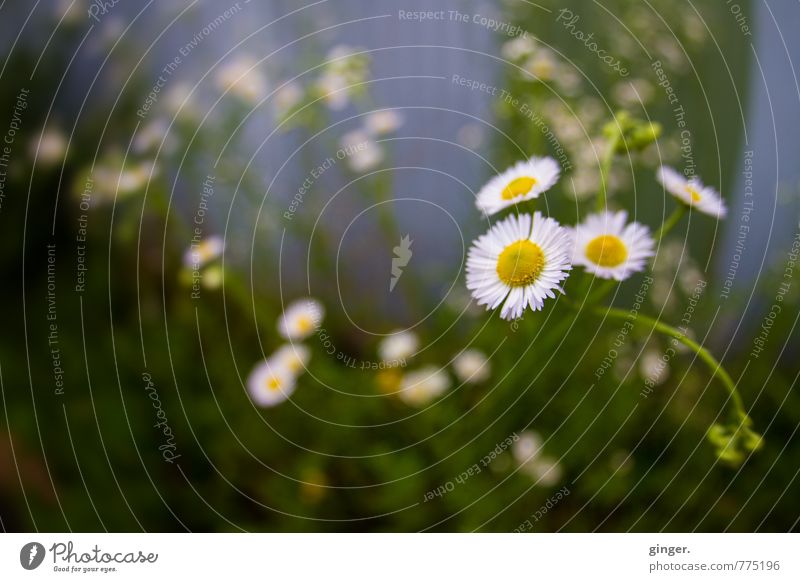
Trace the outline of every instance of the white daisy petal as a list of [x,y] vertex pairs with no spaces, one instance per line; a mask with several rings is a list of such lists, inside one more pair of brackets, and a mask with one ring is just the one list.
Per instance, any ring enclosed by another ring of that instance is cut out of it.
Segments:
[[426,366],[416,371],[410,372],[404,376],[401,382],[399,397],[408,404],[416,406],[420,406],[426,404],[439,397],[451,387],[451,380],[445,371],[435,366]]
[[319,327],[322,322],[324,315],[324,307],[317,301],[308,297],[307,299],[298,300],[289,305],[279,319],[277,327],[281,336],[290,340],[299,339],[303,339],[314,333]]
[[544,192],[551,188],[558,180],[560,173],[560,168],[558,164],[553,158],[547,157],[539,158],[533,157],[528,160],[519,162],[502,173],[492,178],[478,193],[476,197],[476,206],[486,215],[494,214],[505,208],[512,206],[519,202],[537,198]]
[[247,381],[248,391],[253,401],[258,405],[264,407],[273,407],[289,398],[294,391],[296,386],[294,375],[287,369],[267,360],[257,365],[250,374]]
[[396,330],[380,342],[378,349],[379,356],[383,362],[395,362],[409,358],[416,353],[419,346],[419,339],[413,332],[402,330]]
[[657,172],[657,178],[667,191],[684,203],[706,214],[719,218],[724,218],[727,213],[727,207],[717,191],[713,187],[705,186],[698,177],[686,178],[672,168],[662,165]]
[[306,368],[310,359],[311,353],[309,348],[301,344],[285,344],[273,353],[268,360],[275,368],[284,369],[293,375],[296,376],[303,372]]
[[626,225],[627,212],[621,211],[613,213],[607,211],[587,216],[583,223],[568,231],[572,242],[573,252],[572,260],[573,264],[582,266],[589,272],[600,278],[620,280],[628,279],[633,273],[645,270],[649,258],[653,256],[655,243],[647,227],[635,222]]
[[536,212],[533,216],[526,214],[509,216],[496,224],[487,233],[476,240],[468,253],[466,285],[479,305],[484,305],[490,310],[502,305],[500,316],[505,319],[516,319],[522,316],[526,308],[537,310],[542,309],[545,297],[555,298],[554,290],[561,290],[559,283],[565,280],[571,267],[570,253],[571,243],[569,232],[555,221]]
[[455,375],[461,382],[468,383],[479,383],[488,380],[491,370],[490,365],[485,355],[480,351],[476,349],[466,349],[455,357],[452,364]]

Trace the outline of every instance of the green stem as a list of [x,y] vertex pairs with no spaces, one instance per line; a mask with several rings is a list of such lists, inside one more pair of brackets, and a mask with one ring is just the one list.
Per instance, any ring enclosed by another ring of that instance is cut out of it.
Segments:
[[596,205],[596,209],[599,213],[605,209],[607,201],[607,195],[609,176],[618,142],[618,137],[614,137],[608,142],[600,167],[600,181],[601,185],[597,196]]
[[734,407],[740,418],[747,418],[742,399],[731,377],[723,367],[711,354],[708,350],[689,338],[679,330],[650,317],[615,308],[594,308],[594,313],[601,316],[606,316],[616,319],[628,320],[633,322],[638,320],[650,325],[658,331],[682,343],[696,353],[698,357],[705,362],[712,372],[722,383],[730,395]]
[[673,212],[664,222],[654,236],[656,241],[660,241],[680,220],[686,212],[688,208],[688,206],[682,203],[680,203]]
[[595,291],[588,296],[587,300],[587,304],[592,305],[600,301],[621,282],[613,279],[612,279],[610,280],[604,280],[599,283]]

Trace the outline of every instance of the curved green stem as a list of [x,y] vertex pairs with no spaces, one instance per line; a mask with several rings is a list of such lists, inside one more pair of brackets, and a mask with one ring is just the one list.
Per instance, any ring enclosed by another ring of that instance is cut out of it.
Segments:
[[658,331],[682,343],[696,353],[698,357],[705,362],[712,372],[721,382],[729,393],[734,407],[740,418],[746,418],[747,416],[741,397],[737,390],[734,382],[726,370],[711,354],[708,350],[689,338],[679,330],[650,317],[639,314],[633,314],[625,310],[614,308],[596,308],[592,311],[598,315],[635,322],[637,320],[650,325]]
[[599,212],[604,210],[606,206],[609,176],[618,142],[618,137],[610,139],[600,166],[600,181],[601,185],[597,195],[596,206],[596,210]]
[[680,202],[679,204],[669,217],[664,222],[654,236],[656,241],[660,241],[680,220],[686,212],[688,208],[688,206]]

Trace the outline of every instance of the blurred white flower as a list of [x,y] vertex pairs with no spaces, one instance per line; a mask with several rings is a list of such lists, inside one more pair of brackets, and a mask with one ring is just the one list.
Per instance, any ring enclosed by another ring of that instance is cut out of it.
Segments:
[[80,21],[86,16],[86,0],[58,0],[56,5],[55,16],[63,19],[64,24],[74,24]]
[[317,89],[327,106],[331,109],[337,111],[344,109],[349,104],[350,98],[349,89],[347,80],[343,75],[333,72],[326,72],[321,75],[316,84]]
[[257,365],[250,374],[247,381],[248,390],[253,401],[258,405],[264,407],[272,407],[284,401],[291,396],[296,387],[295,377],[288,370],[268,361],[264,361]]
[[378,354],[382,361],[387,362],[392,362],[409,358],[415,354],[419,346],[419,339],[413,332],[405,330],[396,330],[381,341],[378,347]]
[[401,115],[395,111],[387,109],[387,110],[374,111],[367,115],[365,119],[365,128],[372,136],[378,136],[388,134],[397,130],[403,123],[403,119]]
[[455,140],[461,145],[469,149],[474,150],[478,149],[483,144],[485,133],[484,129],[479,123],[467,123],[459,129]]
[[569,181],[573,188],[573,193],[576,199],[581,200],[585,199],[594,194],[597,188],[599,177],[592,167],[583,166],[569,176]]
[[178,82],[171,85],[167,90],[164,96],[164,104],[168,112],[174,115],[180,115],[189,118],[196,117],[198,114],[192,87],[189,83],[183,82]]
[[548,487],[554,486],[561,481],[563,474],[562,468],[558,460],[552,457],[544,456],[540,456],[535,461],[523,465],[522,470],[535,480],[537,485]]
[[717,218],[724,218],[727,213],[726,205],[714,188],[704,185],[696,175],[688,179],[670,167],[662,166],[657,173],[657,178],[662,184],[666,190],[685,204]]
[[543,454],[543,441],[541,436],[533,430],[529,430],[522,433],[512,447],[512,456],[519,466],[521,471],[533,479],[537,485],[548,487],[555,485],[561,480],[563,472],[560,464],[557,459]]
[[435,366],[426,366],[416,371],[410,372],[403,377],[400,388],[399,397],[405,402],[410,405],[419,406],[429,403],[440,396],[449,389],[451,384],[450,379],[444,370]]
[[281,86],[276,92],[273,98],[273,104],[277,114],[283,116],[293,109],[303,99],[303,88],[296,82],[292,81]]
[[311,355],[310,349],[306,346],[301,344],[291,343],[293,344],[284,344],[271,355],[268,361],[273,362],[276,367],[285,369],[295,375],[302,373],[306,368],[310,359]]
[[60,130],[53,128],[47,128],[41,135],[41,141],[38,136],[34,137],[30,145],[31,155],[37,158],[38,162],[46,166],[51,166],[63,161],[67,151],[68,143],[66,137]]
[[524,34],[517,37],[504,43],[501,48],[501,53],[504,58],[513,61],[518,61],[531,55],[536,49],[536,42],[531,35]]
[[210,290],[216,290],[223,284],[223,271],[221,265],[211,265],[206,268],[202,274],[201,283],[204,288]]
[[668,363],[663,358],[661,353],[653,349],[648,349],[642,355],[639,361],[639,368],[642,378],[649,381],[654,385],[661,385],[668,379],[670,371]]
[[528,430],[520,434],[518,439],[512,446],[512,455],[518,464],[524,464],[535,458],[539,453],[542,447],[543,442],[539,433],[532,430]]
[[653,86],[649,81],[642,79],[634,79],[619,82],[611,89],[615,100],[622,105],[626,107],[641,106],[639,105],[648,103],[655,94]]
[[461,382],[472,383],[478,383],[486,381],[490,377],[491,367],[484,353],[476,349],[467,349],[456,356],[452,365],[456,376]]
[[171,136],[167,134],[169,127],[168,121],[161,119],[157,119],[140,127],[133,143],[133,150],[137,153],[145,153],[156,149],[160,146],[165,153],[170,153],[173,149],[174,145],[174,141]]
[[321,75],[316,83],[316,88],[328,107],[334,110],[344,109],[350,101],[351,96],[362,90],[359,86],[367,78],[368,57],[364,54],[356,54],[360,49],[344,45],[338,45],[329,52],[326,58],[326,64]]
[[367,171],[372,169],[379,165],[383,159],[383,150],[367,133],[361,130],[354,130],[344,135],[341,140],[342,149],[346,152],[348,165],[353,171],[358,173]]
[[120,169],[115,163],[108,162],[99,164],[92,175],[95,187],[93,197],[100,202],[107,201],[113,201],[115,197],[124,198],[130,195],[144,190],[151,177],[158,175],[158,169],[153,161],[145,161],[134,164],[130,167]]
[[266,96],[268,89],[266,79],[259,69],[257,61],[248,55],[244,55],[235,58],[223,64],[216,74],[216,81],[219,88],[223,91],[232,93],[251,105],[255,105]]
[[[524,63],[523,68],[536,78],[532,80],[545,81],[552,80],[556,73],[557,62],[554,54],[549,49],[541,48]],[[527,75],[525,78],[530,79]]]
[[184,265],[189,268],[197,269],[201,268],[222,255],[225,247],[223,237],[216,235],[208,237],[197,243],[191,245],[184,255]]
[[281,336],[290,340],[306,338],[315,332],[321,324],[324,317],[324,308],[321,303],[314,299],[310,298],[297,300],[290,304],[279,318],[277,328]]

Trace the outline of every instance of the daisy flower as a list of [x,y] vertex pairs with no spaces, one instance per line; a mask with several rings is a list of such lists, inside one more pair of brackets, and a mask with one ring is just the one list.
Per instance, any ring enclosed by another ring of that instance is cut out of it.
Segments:
[[512,446],[512,455],[518,464],[524,464],[530,461],[538,455],[542,448],[543,442],[540,434],[531,430],[522,433],[519,438]]
[[372,139],[366,131],[360,130],[354,130],[344,135],[341,139],[341,144],[342,150],[347,154],[347,162],[352,171],[359,173],[368,171],[374,168],[382,162],[384,156],[383,151],[379,144]]
[[184,255],[184,265],[190,268],[199,269],[215,259],[221,256],[224,250],[224,240],[219,235],[210,236],[195,244],[191,245]]
[[440,396],[450,388],[451,382],[444,370],[435,366],[426,366],[416,371],[406,374],[401,381],[399,396],[402,400],[408,404],[416,406],[420,406],[428,403]]
[[289,305],[279,319],[277,325],[278,331],[282,337],[290,340],[306,338],[318,329],[324,316],[324,307],[317,301],[311,298],[307,298],[296,301]]
[[278,366],[268,360],[262,362],[255,367],[248,378],[247,382],[248,390],[253,401],[258,405],[264,407],[272,407],[282,402],[291,396],[296,387],[295,378],[288,369]]
[[493,309],[503,304],[500,315],[504,319],[518,319],[528,306],[535,311],[541,310],[546,297],[555,298],[553,290],[563,291],[559,284],[566,278],[571,267],[570,260],[571,245],[569,232],[552,219],[537,212],[533,214],[512,215],[494,225],[489,231],[474,242],[468,254],[466,284],[479,305],[486,305],[487,309]]
[[309,348],[301,344],[285,344],[276,350],[270,357],[268,361],[273,363],[274,366],[279,369],[285,369],[295,376],[304,371],[310,359],[311,354]]
[[573,229],[569,229],[574,238],[573,265],[581,265],[589,272],[600,278],[606,279],[625,280],[633,274],[644,270],[648,259],[653,256],[655,243],[650,234],[649,228],[636,222],[627,223],[627,211],[605,212],[589,215],[584,222]]
[[257,68],[258,64],[251,56],[242,56],[226,63],[219,69],[216,75],[217,86],[223,91],[232,93],[250,104],[255,104],[267,94],[267,83],[265,77]]
[[455,357],[452,364],[455,375],[461,382],[468,383],[479,383],[485,381],[489,378],[491,369],[488,361],[485,355],[480,351],[476,349],[467,349],[459,354]]
[[533,157],[526,161],[521,161],[500,174],[492,178],[478,193],[476,199],[476,206],[486,215],[494,214],[514,204],[536,198],[555,184],[559,178],[560,170],[558,163],[551,157],[537,158]]
[[694,176],[688,179],[670,167],[661,166],[657,173],[657,179],[665,188],[670,193],[688,206],[695,208],[704,213],[719,218],[724,218],[727,213],[726,205],[716,190],[711,187],[704,186],[698,177]]
[[40,140],[33,140],[31,143],[31,154],[38,159],[38,161],[44,165],[54,165],[62,161],[66,155],[68,144],[67,139],[63,133],[59,130],[50,128],[42,132]]
[[302,101],[304,94],[302,87],[297,82],[287,82],[280,87],[275,93],[273,101],[274,106],[278,114],[282,115],[293,109],[296,105]]
[[413,332],[401,330],[396,330],[387,337],[382,340],[378,348],[379,357],[385,362],[393,362],[411,357],[417,351],[419,344],[418,337]]
[[364,123],[366,129],[370,134],[379,136],[391,133],[397,130],[403,123],[403,119],[401,115],[395,111],[391,110],[375,111],[366,116]]

